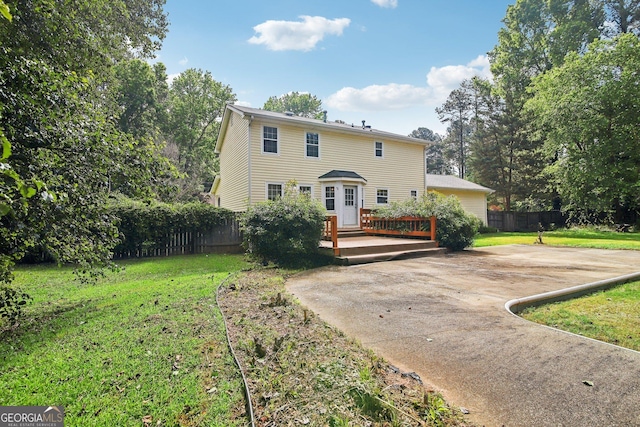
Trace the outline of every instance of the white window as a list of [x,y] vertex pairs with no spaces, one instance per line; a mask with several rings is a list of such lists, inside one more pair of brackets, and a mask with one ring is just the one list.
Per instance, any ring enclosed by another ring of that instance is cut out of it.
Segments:
[[306,185],[299,185],[298,189],[300,194],[307,194],[310,196],[312,196],[312,186]]
[[263,129],[263,137],[262,152],[272,154],[278,154],[279,150],[278,149],[278,128],[274,127],[264,126]]
[[305,152],[305,156],[313,158],[319,158],[319,135],[320,134],[316,133],[306,132]]
[[283,193],[283,185],[279,183],[268,183],[267,186],[267,199],[270,200],[275,200],[282,197]]
[[375,144],[375,157],[383,158],[383,143],[378,141],[376,141]]
[[329,186],[325,188],[325,206],[328,211],[334,211],[335,209],[335,187],[331,186]]
[[410,190],[410,197],[415,200],[417,200],[418,196],[418,191],[416,190]]
[[377,189],[377,193],[376,202],[378,204],[387,204],[388,202],[388,189]]

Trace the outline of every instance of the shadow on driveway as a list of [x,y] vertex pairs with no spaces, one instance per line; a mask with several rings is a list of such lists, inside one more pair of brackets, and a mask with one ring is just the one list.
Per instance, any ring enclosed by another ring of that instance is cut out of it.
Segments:
[[528,322],[507,312],[503,305],[509,300],[619,276],[640,271],[640,252],[515,245],[486,248],[433,257],[346,267],[328,267],[299,274],[287,280],[287,289],[318,315],[404,370],[417,372],[425,382],[442,392],[449,402],[470,409],[470,421],[490,426],[640,426],[640,353],[563,332]]

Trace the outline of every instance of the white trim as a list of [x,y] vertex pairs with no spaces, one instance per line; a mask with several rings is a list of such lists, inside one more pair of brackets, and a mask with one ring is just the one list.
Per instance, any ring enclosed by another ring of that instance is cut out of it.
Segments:
[[[276,126],[262,125],[261,130],[260,140],[261,150],[261,154],[266,155],[279,156],[281,151],[280,136],[280,129]],[[276,129],[276,152],[270,152],[264,151],[264,144],[265,140],[264,133],[266,127]]]
[[[322,186],[322,203],[325,208],[328,212],[332,212],[337,213],[338,209],[337,210],[338,204],[337,205],[338,186],[334,183],[330,183],[332,184],[327,184]],[[332,187],[334,191],[333,196],[334,205],[334,209],[333,210],[327,209],[326,204],[327,197],[326,196],[326,190],[328,187]]]
[[[376,193],[375,198],[376,196],[375,203],[377,205],[388,205],[389,203],[390,197],[390,193],[389,188],[385,187],[379,187],[377,188],[376,189]],[[386,191],[387,193],[387,197],[386,195],[387,200],[386,203],[379,203],[378,200],[378,191]]]
[[310,188],[310,192],[311,198],[315,198],[314,195],[314,185],[312,184],[301,183],[303,184],[298,184],[297,189],[298,187],[298,192],[302,192],[300,191],[300,187],[308,187]]
[[[320,133],[316,131],[305,131],[304,134],[304,157],[307,159],[315,160],[319,160],[321,159],[321,155],[320,148],[321,144],[320,139],[321,141]],[[318,141],[317,147],[318,151],[318,156],[308,156],[307,153],[307,134],[313,134],[317,135]]]
[[[382,141],[377,140],[375,141],[374,142],[374,158],[383,159],[384,157],[384,142]],[[377,154],[378,150],[377,145],[378,143],[381,144],[380,150],[381,154],[381,156],[378,156]]]
[[281,187],[280,196],[281,197],[285,196],[284,195],[285,185],[283,182],[265,182],[265,200],[270,200],[269,197],[269,185],[278,185]]

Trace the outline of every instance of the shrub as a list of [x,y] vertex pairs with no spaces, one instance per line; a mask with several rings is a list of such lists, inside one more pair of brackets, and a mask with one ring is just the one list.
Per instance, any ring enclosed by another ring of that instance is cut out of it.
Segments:
[[464,210],[458,198],[454,196],[445,196],[439,193],[428,192],[418,200],[410,199],[403,202],[393,202],[386,206],[374,210],[375,215],[387,218],[397,218],[403,216],[436,217],[436,238],[440,245],[454,251],[459,251],[471,246],[481,224],[480,219]]
[[121,243],[115,248],[114,253],[134,253],[142,249],[151,249],[165,246],[171,234],[179,231],[186,232],[206,232],[221,224],[226,220],[233,218],[235,214],[231,211],[200,202],[170,204],[153,201],[147,202],[137,201],[126,198],[116,198],[109,207],[109,212],[119,219],[118,228],[121,234]]
[[323,205],[306,194],[299,194],[292,184],[287,184],[285,191],[285,196],[273,201],[267,201],[258,203],[248,209],[241,219],[241,228],[243,232],[245,248],[254,256],[264,263],[273,262],[281,266],[292,267],[309,265],[319,258],[319,243],[322,235],[326,213]]

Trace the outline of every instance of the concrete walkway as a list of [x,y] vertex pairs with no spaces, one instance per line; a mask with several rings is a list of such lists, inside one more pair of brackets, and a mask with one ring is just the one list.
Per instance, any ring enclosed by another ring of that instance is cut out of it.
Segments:
[[450,255],[347,267],[329,267],[300,274],[289,279],[286,286],[300,301],[326,321],[342,330],[405,371],[416,371],[424,381],[443,393],[449,402],[470,409],[469,419],[481,425],[496,426],[640,426],[640,353],[530,323],[507,312],[503,305],[509,300],[619,276],[640,271],[640,251],[615,251],[518,245],[478,249]]

